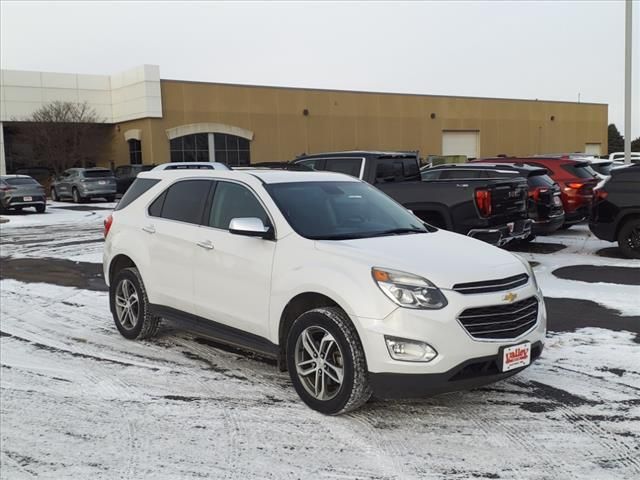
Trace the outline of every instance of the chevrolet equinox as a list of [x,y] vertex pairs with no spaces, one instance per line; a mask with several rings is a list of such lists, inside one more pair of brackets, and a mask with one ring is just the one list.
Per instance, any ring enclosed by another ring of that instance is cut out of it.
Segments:
[[236,171],[202,170],[168,170],[141,173],[105,223],[104,274],[110,289],[110,308],[118,331],[128,339],[145,339],[157,333],[160,319],[181,323],[188,329],[242,349],[275,359],[282,370],[288,370],[296,392],[309,407],[330,415],[357,409],[373,395],[384,398],[427,395],[470,388],[503,379],[526,368],[542,351],[546,328],[545,304],[529,264],[513,254],[471,238],[431,227],[376,188],[352,177],[338,173],[255,170]]

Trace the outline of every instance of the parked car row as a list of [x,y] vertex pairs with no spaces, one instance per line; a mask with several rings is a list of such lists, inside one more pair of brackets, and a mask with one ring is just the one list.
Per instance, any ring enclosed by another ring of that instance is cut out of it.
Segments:
[[26,175],[5,175],[0,177],[0,210],[15,210],[19,211],[25,208],[33,207],[39,213],[44,213],[46,209],[46,197],[44,189],[36,180]]

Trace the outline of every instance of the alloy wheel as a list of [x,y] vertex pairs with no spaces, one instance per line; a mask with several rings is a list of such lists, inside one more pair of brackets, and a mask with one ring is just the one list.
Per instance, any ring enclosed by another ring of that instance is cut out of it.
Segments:
[[635,226],[637,227],[632,228],[627,239],[627,243],[629,247],[633,250],[640,250],[640,226]]
[[344,377],[344,357],[339,345],[333,335],[323,328],[318,326],[311,326],[301,332],[296,342],[295,353],[295,362],[297,374],[306,391],[316,399],[324,401],[330,400],[336,396],[340,390]]
[[127,330],[131,330],[135,328],[138,322],[139,314],[139,299],[137,290],[131,281],[127,279],[121,280],[116,289],[115,301],[115,305],[117,317],[122,327]]

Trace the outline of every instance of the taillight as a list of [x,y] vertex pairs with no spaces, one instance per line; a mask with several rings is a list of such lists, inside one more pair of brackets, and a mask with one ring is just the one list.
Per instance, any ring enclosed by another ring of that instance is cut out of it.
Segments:
[[533,200],[537,202],[539,200],[540,194],[548,192],[548,188],[540,187],[536,187],[529,191],[529,195]]
[[491,204],[491,191],[485,188],[480,188],[475,191],[475,198],[477,206],[481,216],[486,217],[490,216],[492,211]]
[[0,186],[0,191],[4,191],[6,192],[16,190],[16,188],[15,187],[3,186],[1,188]]
[[566,185],[565,192],[569,191],[574,190],[579,194],[584,195],[589,195],[593,194],[593,183],[573,182],[569,182],[564,185]]
[[570,182],[566,184],[567,187],[573,189],[578,190],[584,186],[584,184],[583,183],[575,182]]
[[604,190],[600,189],[596,189],[595,191],[594,189],[595,201],[601,201],[606,199],[609,193]]
[[104,237],[106,238],[113,223],[113,218],[112,214],[109,214],[108,217],[105,218],[104,223]]

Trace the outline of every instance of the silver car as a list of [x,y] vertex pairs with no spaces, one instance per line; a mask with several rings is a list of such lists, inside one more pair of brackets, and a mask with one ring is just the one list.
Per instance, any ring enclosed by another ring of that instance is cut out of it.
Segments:
[[43,186],[30,176],[24,175],[6,175],[0,177],[0,206],[2,210],[14,209],[19,211],[26,207],[34,207],[38,213],[44,213],[46,209],[46,196]]
[[52,200],[57,201],[66,198],[70,198],[76,203],[95,198],[103,198],[108,202],[114,202],[117,191],[116,180],[112,171],[104,168],[72,168],[67,170],[51,184],[51,196]]

